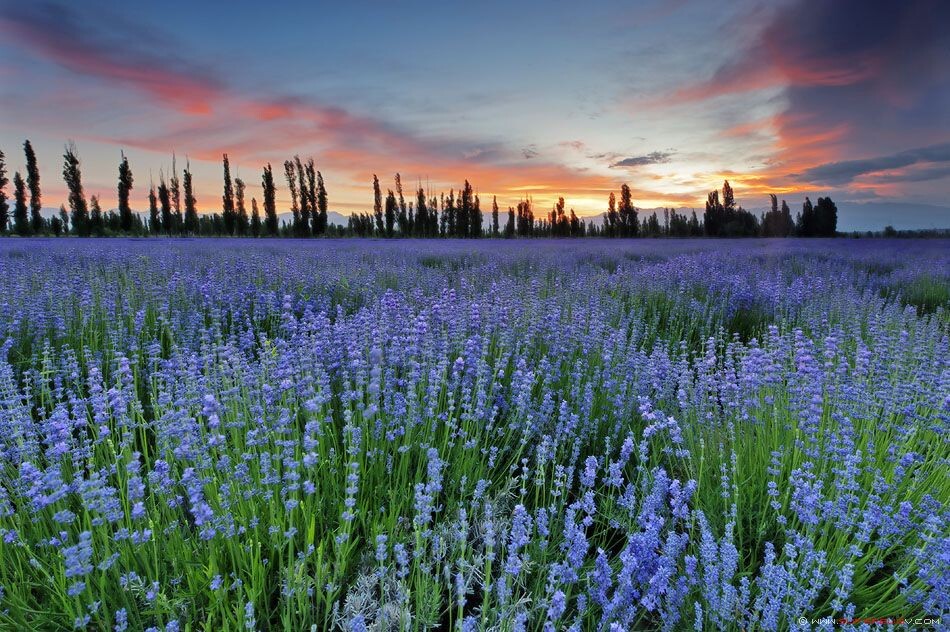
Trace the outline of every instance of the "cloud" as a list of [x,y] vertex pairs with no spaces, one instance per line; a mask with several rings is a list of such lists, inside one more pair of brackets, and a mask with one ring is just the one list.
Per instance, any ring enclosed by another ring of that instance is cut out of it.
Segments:
[[[766,167],[746,175],[756,191],[802,190],[812,184],[902,197],[920,189],[912,183],[940,178],[941,169],[927,167],[928,163],[940,163],[950,135],[950,69],[946,59],[950,44],[950,3],[939,0],[894,3],[888,0],[789,0],[770,12],[731,59],[707,78],[684,86],[656,101],[667,107],[671,101],[689,104],[732,96],[754,103],[756,98],[779,106],[777,114],[737,124],[721,133],[726,138],[760,139],[771,144],[772,156],[763,162]],[[768,89],[775,94],[753,94]],[[855,161],[853,156],[875,156]]]
[[[117,94],[147,97],[134,110],[136,117],[148,113],[150,120],[132,133],[116,132],[110,125],[103,134],[88,130],[84,138],[152,151],[185,154],[197,160],[217,161],[227,151],[233,164],[271,162],[278,164],[290,153],[311,153],[330,170],[347,175],[342,188],[362,185],[372,173],[402,172],[406,178],[429,178],[437,186],[452,186],[467,178],[487,191],[516,196],[520,185],[535,187],[539,202],[556,193],[596,197],[615,187],[611,178],[536,159],[537,150],[533,145],[521,149],[469,139],[425,136],[317,99],[298,96],[244,91],[229,83],[214,69],[187,61],[154,43],[170,41],[167,34],[151,32],[135,24],[108,30],[84,14],[54,3],[30,5],[8,3],[0,14],[0,33],[31,53],[75,74],[106,84],[113,90],[95,89],[97,103],[115,106]],[[83,90],[90,82],[76,82],[72,76],[67,88]],[[113,31],[137,34],[132,40],[116,36]],[[186,48],[176,44],[176,50],[187,56]],[[120,18],[109,16],[110,25]]]
[[[808,182],[836,185],[847,184],[863,175],[909,167],[921,163],[931,163],[950,162],[950,142],[903,151],[898,153],[866,159],[842,161],[821,164],[806,170],[801,174]],[[935,177],[941,177],[947,172],[938,170],[934,172]],[[906,181],[916,181],[910,178]]]
[[625,158],[615,162],[610,165],[612,167],[624,167],[633,168],[657,164],[668,163],[674,152],[667,152],[655,151],[650,154],[639,156]]
[[[158,56],[140,46],[143,41],[161,41],[156,35],[138,26],[133,31],[120,24],[108,31],[92,27],[73,11],[57,4],[40,2],[35,4],[26,3],[4,6],[0,18],[0,31],[59,65],[73,72],[136,88],[157,99],[191,113],[207,113],[224,87],[209,71],[172,55]],[[116,34],[136,32],[134,41]]]

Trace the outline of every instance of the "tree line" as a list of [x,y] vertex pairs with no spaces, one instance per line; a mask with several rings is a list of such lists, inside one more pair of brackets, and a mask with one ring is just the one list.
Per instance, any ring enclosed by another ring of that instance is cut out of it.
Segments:
[[279,221],[276,203],[277,185],[272,164],[263,167],[261,178],[261,205],[253,195],[248,205],[247,183],[240,177],[232,178],[228,154],[222,155],[223,183],[221,213],[198,213],[190,161],[179,174],[174,155],[170,175],[160,172],[158,185],[149,183],[147,218],[134,212],[130,203],[135,180],[128,159],[122,152],[118,167],[117,210],[103,211],[98,195],[86,198],[82,182],[81,164],[74,144],[65,145],[62,174],[68,193],[66,203],[49,219],[43,217],[40,177],[35,150],[28,139],[23,146],[26,162],[26,177],[14,173],[12,217],[7,194],[8,180],[4,153],[0,150],[0,235],[146,236],[316,237],[321,236],[453,238],[578,237],[823,237],[837,234],[837,208],[830,197],[819,197],[815,205],[806,197],[801,211],[793,218],[787,202],[771,195],[771,208],[758,216],[737,204],[732,186],[725,180],[722,190],[709,192],[702,218],[668,209],[647,216],[635,207],[629,185],[621,185],[619,198],[611,191],[602,223],[582,220],[561,196],[548,212],[536,212],[530,196],[509,207],[505,218],[494,195],[487,226],[479,195],[467,179],[460,189],[434,195],[420,185],[408,201],[398,172],[384,198],[378,176],[373,176],[373,210],[351,215],[346,226],[333,225],[328,222],[328,194],[323,176],[311,158],[305,161],[298,156],[283,162],[284,179],[291,196],[290,221]]

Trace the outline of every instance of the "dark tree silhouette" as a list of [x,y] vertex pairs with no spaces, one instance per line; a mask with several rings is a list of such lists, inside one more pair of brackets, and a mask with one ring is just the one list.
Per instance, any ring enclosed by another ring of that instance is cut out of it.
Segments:
[[310,221],[311,217],[309,189],[306,172],[298,154],[294,159],[294,162],[298,179],[300,215],[299,222],[295,224],[294,229],[297,236],[305,236],[309,235],[311,230]]
[[30,215],[32,227],[31,228],[31,233],[36,234],[43,232],[44,228],[44,221],[41,214],[42,204],[41,197],[40,176],[35,152],[29,140],[24,141],[24,150],[26,161],[26,182],[30,193],[29,200]]
[[492,209],[492,237],[499,237],[499,209],[497,201],[497,195],[493,196]]
[[722,204],[719,199],[719,191],[713,191],[708,194],[705,208],[704,219],[704,227],[707,235],[714,237],[719,236],[723,220],[724,213]]
[[407,206],[403,191],[400,174],[397,172],[394,177],[396,193],[398,197],[397,208],[397,220],[398,231],[401,236],[408,236],[411,232],[407,210]]
[[317,186],[316,197],[317,219],[316,225],[319,230],[315,231],[319,234],[326,234],[328,227],[328,196],[323,177],[321,172],[317,171]]
[[294,162],[288,159],[284,164],[285,177],[291,194],[291,203],[292,222],[293,230],[297,232],[300,222],[300,208],[298,205],[298,194],[297,181]]
[[231,178],[229,160],[226,152],[223,156],[224,186],[222,201],[222,215],[224,223],[224,230],[227,235],[233,235],[235,227],[235,209],[233,183]]
[[815,236],[815,222],[814,211],[812,203],[807,196],[803,204],[802,212],[798,215],[796,223],[796,231],[799,236],[804,237],[811,237]]
[[389,190],[386,200],[385,207],[385,235],[388,237],[394,237],[397,211],[397,202],[393,191]]
[[250,229],[251,235],[255,237],[260,237],[262,228],[261,219],[256,198],[252,196],[251,203],[252,212],[251,210]]
[[605,236],[609,237],[613,237],[617,236],[619,225],[619,216],[616,210],[616,196],[612,191],[608,198],[608,208],[605,214],[604,221],[604,228]]
[[158,234],[163,229],[160,217],[154,185],[150,185],[148,198],[149,206],[149,228],[151,233]]
[[88,236],[88,208],[83,189],[81,178],[80,162],[74,145],[70,142],[65,149],[64,158],[63,177],[69,193],[68,198],[71,214],[71,222],[73,231],[80,236]]
[[182,232],[184,224],[182,209],[181,188],[181,182],[178,176],[176,160],[175,154],[173,152],[172,165],[172,171],[169,183],[169,188],[173,217],[173,232],[179,234]]
[[186,160],[186,167],[183,173],[183,186],[185,211],[184,222],[184,229],[187,234],[196,235],[199,230],[199,217],[197,211],[197,201],[194,194],[193,183],[193,177],[190,168],[190,162]]
[[172,213],[170,197],[170,191],[164,179],[164,175],[160,172],[160,180],[158,188],[158,197],[161,208],[161,224],[163,231],[167,236],[173,233],[172,217]]
[[513,207],[509,206],[508,213],[508,218],[505,227],[504,233],[506,238],[511,238],[515,236],[516,227],[515,226],[515,211]]
[[819,197],[814,209],[814,228],[816,236],[828,237],[832,237],[836,234],[837,224],[837,207],[830,197]]
[[374,205],[373,209],[377,234],[381,236],[385,233],[385,227],[383,213],[381,192],[378,178],[376,174],[374,174],[373,179],[374,201]]
[[32,234],[32,225],[29,220],[28,215],[26,184],[19,172],[15,172],[13,180],[14,184],[14,227],[17,233],[22,236],[27,236]]
[[276,209],[276,189],[273,174],[272,167],[270,163],[263,170],[262,180],[263,199],[265,218],[264,222],[265,234],[269,236],[276,236],[278,232],[278,221]]
[[483,227],[483,215],[481,211],[479,194],[474,194],[474,202],[470,212],[469,228],[470,236],[477,238],[482,237]]
[[68,232],[68,215],[64,206],[60,206],[59,216],[55,216],[49,221],[50,231],[55,236],[59,236],[64,232]]
[[127,158],[124,153],[121,153],[121,161],[119,167],[118,192],[118,207],[120,222],[120,227],[122,231],[131,232],[133,225],[133,214],[130,204],[130,194],[133,187],[133,175]]
[[92,195],[90,199],[90,206],[89,227],[91,235],[99,236],[103,236],[105,231],[104,219],[98,195]]
[[249,234],[250,225],[245,203],[245,182],[240,178],[236,178],[234,182],[235,188],[235,201],[236,205],[235,214],[236,229],[238,235],[243,236]]
[[627,184],[621,185],[621,192],[618,213],[620,225],[620,232],[622,237],[636,237],[639,232],[639,224],[637,212],[633,204],[631,190]]
[[[70,229],[70,217],[64,204],[59,207],[59,214],[58,218],[53,217],[53,221],[58,221],[61,231],[65,233],[68,233]],[[76,227],[74,224],[72,228],[75,233]]]

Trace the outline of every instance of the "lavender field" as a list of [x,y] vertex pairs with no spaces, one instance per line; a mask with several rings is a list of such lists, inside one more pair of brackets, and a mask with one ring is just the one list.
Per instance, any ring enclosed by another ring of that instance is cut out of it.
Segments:
[[0,248],[0,630],[772,630],[893,629],[874,619],[925,620],[928,630],[950,623],[950,242],[936,240],[342,241],[5,239]]

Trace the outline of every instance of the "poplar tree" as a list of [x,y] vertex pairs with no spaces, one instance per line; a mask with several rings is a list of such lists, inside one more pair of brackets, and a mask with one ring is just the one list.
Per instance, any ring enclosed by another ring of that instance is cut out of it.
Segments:
[[294,158],[294,162],[298,178],[300,213],[299,223],[295,223],[295,233],[299,236],[307,236],[310,232],[310,222],[311,216],[309,188],[305,169],[298,154]]
[[186,167],[183,173],[183,181],[184,203],[185,208],[184,225],[185,231],[189,234],[197,234],[199,229],[199,219],[196,206],[196,199],[194,195],[193,184],[193,177],[190,168],[190,162],[186,160]]
[[430,224],[428,207],[424,189],[420,186],[417,190],[416,197],[416,213],[414,227],[415,234],[424,237],[428,235],[430,230]]
[[492,211],[492,237],[499,237],[499,209],[497,201],[497,196],[493,196]]
[[162,229],[157,202],[157,198],[154,185],[151,185],[149,191],[148,199],[149,203],[149,228],[151,233],[158,234]]
[[89,221],[91,234],[98,236],[104,235],[104,219],[98,195],[93,195],[90,199],[90,216]]
[[628,237],[634,237],[638,235],[639,229],[639,224],[637,214],[632,202],[632,196],[630,188],[626,183],[621,186],[621,192],[618,210],[618,214],[621,226],[621,236]]
[[26,191],[26,184],[19,172],[15,172],[13,181],[14,183],[14,227],[17,233],[22,236],[29,236],[32,232],[32,227],[28,217],[28,211]]
[[396,189],[396,195],[398,199],[396,219],[400,235],[406,236],[410,233],[410,229],[406,203],[403,192],[400,174],[397,172],[394,177]]
[[293,218],[293,228],[295,232],[298,228],[300,219],[300,209],[298,205],[298,195],[297,182],[294,163],[288,159],[284,164],[285,176],[290,190],[292,203],[291,210]]
[[172,215],[169,189],[165,181],[163,174],[160,173],[160,182],[158,188],[158,197],[161,208],[161,224],[164,232],[167,236],[172,233]]
[[374,216],[376,224],[376,231],[378,235],[383,235],[385,231],[383,213],[381,192],[378,178],[375,173],[373,177],[374,201]]
[[393,237],[395,232],[396,217],[397,211],[397,202],[393,191],[389,190],[386,200],[385,211],[385,233],[387,237]]
[[[61,205],[59,211],[59,216],[50,221],[57,223],[62,231],[68,233],[70,228],[69,214],[67,212],[65,205]],[[77,230],[75,224],[72,226],[74,233]]]
[[182,231],[184,222],[183,221],[181,191],[181,182],[178,176],[176,160],[175,154],[173,152],[172,167],[172,174],[169,183],[169,187],[173,217],[173,232],[179,235]]
[[480,199],[477,193],[475,194],[469,222],[471,237],[480,238],[482,234],[483,215],[480,206]]
[[80,160],[77,155],[75,146],[71,142],[66,146],[64,157],[63,177],[69,193],[68,197],[71,214],[72,228],[76,235],[84,236],[88,234],[88,208],[83,189],[81,178]]
[[251,235],[255,237],[259,237],[261,233],[261,220],[256,197],[252,197],[251,202],[251,207],[252,209],[251,214],[250,227]]
[[310,214],[310,221],[305,223],[304,230],[305,234],[319,234],[320,230],[319,212],[317,206],[317,190],[316,173],[313,159],[309,158],[305,166],[305,171],[307,183],[306,188],[308,207]]
[[249,219],[245,205],[245,182],[240,178],[236,178],[234,182],[235,186],[236,214],[236,222],[237,234],[243,236],[247,234],[249,230]]
[[44,223],[41,212],[42,207],[40,181],[40,176],[35,152],[29,140],[24,141],[24,150],[26,161],[26,183],[28,187],[30,195],[29,200],[30,216],[32,226],[31,233],[39,233],[43,231]]
[[129,203],[130,197],[130,193],[133,187],[133,177],[131,169],[124,151],[121,155],[121,161],[119,167],[118,194],[118,207],[121,230],[128,233],[132,231],[133,223],[133,214]]
[[268,236],[276,236],[278,232],[278,221],[276,209],[276,189],[273,174],[272,167],[269,162],[268,165],[264,168],[262,178],[263,199],[265,218],[264,222],[265,234]]
[[234,195],[233,184],[231,179],[229,161],[226,152],[223,156],[224,184],[224,189],[222,199],[223,204],[222,208],[222,212],[224,223],[225,234],[230,235],[234,233],[235,216]]
[[328,196],[323,177],[321,173],[317,170],[317,188],[316,201],[318,216],[318,220],[317,225],[319,229],[317,232],[324,235],[328,228]]

